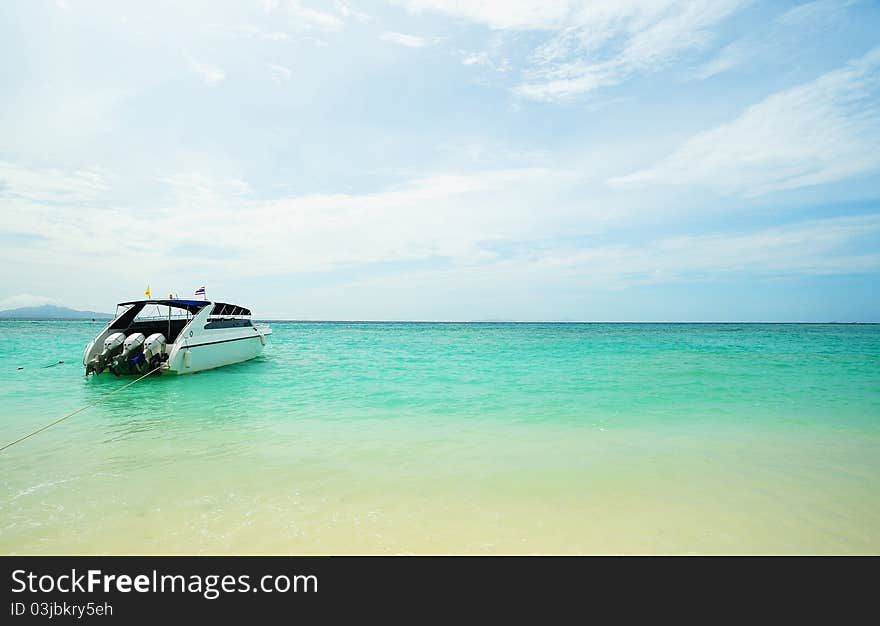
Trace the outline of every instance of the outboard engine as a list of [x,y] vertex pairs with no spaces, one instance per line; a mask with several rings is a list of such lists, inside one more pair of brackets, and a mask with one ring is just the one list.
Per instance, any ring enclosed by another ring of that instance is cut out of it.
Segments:
[[143,360],[143,352],[142,352],[145,336],[141,333],[133,333],[125,339],[121,353],[114,359],[113,363],[110,367],[111,371],[116,375],[131,373],[140,371]]
[[161,362],[165,360],[166,346],[166,340],[164,335],[160,333],[154,333],[145,340],[143,348],[143,352],[145,360],[150,371],[156,368]]
[[108,366],[113,358],[122,350],[125,339],[124,333],[120,332],[110,334],[104,341],[102,352],[91,359],[87,365],[86,374],[92,373],[99,374]]

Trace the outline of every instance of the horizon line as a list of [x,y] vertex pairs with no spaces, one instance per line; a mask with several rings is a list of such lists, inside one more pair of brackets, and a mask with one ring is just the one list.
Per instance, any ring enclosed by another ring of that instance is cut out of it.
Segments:
[[[777,321],[755,320],[562,320],[452,320],[408,319],[319,319],[297,318],[254,318],[255,322],[298,323],[335,323],[364,324],[521,324],[665,324],[733,324],[820,325],[880,325],[880,321],[811,321],[793,320]],[[102,321],[110,321],[116,318],[103,316],[98,318],[52,317],[0,317],[0,321],[75,321],[79,322]]]

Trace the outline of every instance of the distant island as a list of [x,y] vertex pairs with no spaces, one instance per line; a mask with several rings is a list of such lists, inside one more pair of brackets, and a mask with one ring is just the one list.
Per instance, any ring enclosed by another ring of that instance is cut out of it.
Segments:
[[0,311],[0,319],[20,319],[35,320],[58,319],[76,320],[83,319],[110,319],[114,317],[112,314],[89,311],[82,311],[69,308],[50,305],[43,305],[39,306],[30,306]]

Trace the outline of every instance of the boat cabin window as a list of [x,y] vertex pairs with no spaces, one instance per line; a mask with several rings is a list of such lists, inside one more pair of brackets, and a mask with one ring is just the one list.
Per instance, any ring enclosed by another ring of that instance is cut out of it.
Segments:
[[236,305],[218,302],[214,304],[211,314],[213,316],[250,316],[251,314],[250,310]]
[[206,329],[214,329],[252,326],[251,320],[247,318],[251,315],[250,310],[236,305],[218,302],[214,304],[211,314],[204,327]]

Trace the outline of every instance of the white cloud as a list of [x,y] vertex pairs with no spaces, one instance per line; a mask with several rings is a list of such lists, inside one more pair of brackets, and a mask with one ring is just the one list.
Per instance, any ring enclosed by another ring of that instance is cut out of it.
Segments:
[[459,50],[458,53],[461,58],[464,65],[487,68],[491,69],[496,72],[508,72],[511,68],[511,63],[510,59],[504,50],[504,36],[500,33],[491,35],[484,50],[478,51]]
[[352,17],[357,20],[363,22],[371,21],[372,17],[365,13],[355,9],[350,5],[339,0],[336,0],[335,4],[338,12],[346,18]]
[[846,20],[846,8],[854,4],[855,0],[814,0],[789,9],[767,24],[758,24],[752,28],[748,34],[726,45],[711,59],[700,66],[696,71],[696,78],[706,79],[742,65],[758,57],[771,57],[777,62],[786,58],[787,51],[801,52],[805,44],[814,44],[831,33]]
[[11,162],[0,161],[0,198],[15,199],[33,203],[63,204],[80,204],[94,201],[105,195],[110,186],[109,180],[111,176],[108,172],[98,169],[78,169],[70,171],[50,168],[29,167]]
[[537,66],[526,75],[527,80],[514,90],[519,95],[536,100],[557,101],[619,83],[634,73],[648,73],[663,69],[682,54],[703,47],[712,36],[712,28],[744,4],[739,0],[666,2],[606,5],[604,9],[580,14],[580,20],[537,50],[533,57]]
[[287,7],[289,13],[294,19],[294,24],[300,27],[325,31],[338,31],[343,29],[345,25],[343,19],[332,13],[317,10],[304,6],[297,0],[289,0]]
[[[233,179],[220,181],[199,175],[177,175],[159,180],[173,190],[172,201],[147,212],[114,207],[77,210],[62,205],[24,204],[0,216],[0,234],[35,233],[42,239],[37,243],[27,242],[0,250],[0,258],[15,257],[17,264],[68,264],[88,270],[115,272],[95,250],[115,250],[120,246],[119,233],[125,233],[125,254],[136,255],[143,266],[170,272],[183,261],[192,269],[202,268],[267,275],[287,272],[325,270],[352,265],[444,257],[455,263],[468,263],[485,257],[482,242],[550,235],[556,227],[550,218],[574,210],[564,206],[548,206],[544,199],[578,179],[575,173],[536,167],[481,171],[465,175],[441,175],[418,179],[375,193],[301,195],[274,201],[257,201],[247,183]],[[193,248],[192,232],[199,232],[199,240],[223,250],[223,255],[204,255]],[[229,265],[231,256],[243,262]],[[52,259],[46,259],[46,250],[53,250]]]
[[815,0],[794,6],[779,17],[779,22],[788,28],[801,27],[808,24],[824,27],[828,26],[829,21],[833,21],[840,16],[842,11],[855,4],[858,0]]
[[471,2],[461,2],[457,0],[400,0],[410,11],[416,13],[425,11],[441,13],[485,24],[494,29],[532,30],[555,29],[563,26],[567,17],[573,12],[574,7],[581,3],[565,0],[561,1],[521,0],[475,0]]
[[225,80],[226,75],[222,69],[197,60],[187,55],[187,59],[190,69],[196,73],[206,85],[215,85]]
[[[695,283],[748,279],[754,284],[792,277],[876,272],[880,267],[880,252],[853,253],[857,243],[880,232],[880,214],[802,222],[754,231],[660,238],[640,244],[608,244],[578,249],[561,245],[532,246],[529,251],[510,258],[489,258],[478,264],[434,269],[413,269],[350,280],[342,290],[338,285],[314,288],[298,294],[288,306],[299,308],[306,299],[315,317],[340,317],[339,310],[358,319],[388,319],[388,300],[393,300],[397,318],[422,319],[462,319],[462,315],[527,319],[560,319],[560,310],[584,320],[584,311],[592,310],[589,302],[602,292],[620,292],[650,284]],[[642,302],[637,306],[641,319],[656,319],[655,307],[668,308],[669,300]],[[622,293],[610,296],[614,302],[627,302],[631,297]],[[579,298],[583,304],[569,309],[564,303]],[[678,313],[679,319],[695,319],[699,314]],[[718,311],[718,318],[730,318],[726,312]],[[556,302],[545,307],[547,298]]]
[[0,310],[15,309],[15,308],[39,306],[50,304],[57,305],[58,301],[54,298],[46,296],[42,296],[29,294],[17,294],[0,300]]
[[390,31],[386,31],[380,35],[379,38],[384,41],[408,47],[417,48],[427,45],[428,41],[422,37]]
[[245,24],[211,24],[205,27],[208,31],[227,36],[235,37],[260,39],[270,41],[288,41],[291,37],[287,32],[276,30],[266,30],[251,24],[243,23]]
[[544,101],[559,101],[609,85],[617,84],[634,73],[659,71],[684,53],[703,47],[711,38],[714,27],[750,0],[657,0],[650,2],[639,0],[559,0],[553,3],[534,0],[463,2],[452,0],[410,0],[405,3],[411,11],[433,11],[467,19],[498,30],[549,32],[549,39],[533,51],[530,59],[531,67],[524,72],[522,82],[513,89],[515,93],[526,98]]
[[[94,295],[111,284],[115,290],[141,288],[140,283],[179,285],[221,275],[231,281],[243,278],[364,268],[381,264],[442,260],[438,269],[418,270],[409,264],[376,281],[376,291],[410,289],[415,285],[441,287],[448,293],[519,294],[523,287],[557,289],[566,294],[586,289],[616,290],[644,284],[717,279],[735,275],[770,277],[880,271],[880,254],[867,244],[880,234],[880,214],[831,218],[747,231],[660,237],[637,243],[616,243],[612,232],[581,242],[591,226],[597,234],[610,225],[607,212],[579,201],[572,205],[560,200],[579,185],[580,173],[537,166],[422,177],[372,193],[331,193],[298,195],[274,200],[260,200],[247,182],[233,177],[218,179],[197,172],[151,179],[160,202],[146,211],[116,205],[92,195],[88,211],[63,203],[42,203],[40,194],[14,197],[0,217],[0,263],[7,267],[27,267],[29,276],[56,276],[61,268],[75,268],[76,274],[100,276]],[[112,262],[123,249],[126,258],[137,259],[136,269],[130,264]],[[372,279],[359,280],[357,270],[346,279],[364,288]],[[99,306],[82,299],[79,307]],[[372,297],[374,308],[383,298]]]
[[696,71],[696,77],[699,79],[707,79],[727,71],[742,64],[751,58],[756,54],[760,44],[752,39],[743,39],[731,43],[722,48],[713,58],[700,66]]
[[880,270],[880,252],[853,253],[852,248],[855,241],[880,233],[880,214],[861,216],[849,216],[808,221],[749,232],[680,236],[660,239],[644,245],[606,246],[551,255],[541,261],[541,265],[560,273],[586,277],[597,285],[612,286],[672,281],[690,278],[712,278],[724,275],[747,273],[768,276],[793,275],[816,275],[871,272]]
[[880,47],[804,85],[776,93],[746,110],[741,116],[729,123],[693,136],[671,155],[649,168],[610,180],[611,185],[624,186],[640,184],[692,184],[703,185],[725,192],[753,196],[775,191],[832,182],[880,169]]
[[[284,4],[279,0],[263,0],[262,4],[265,12],[270,13],[283,7],[292,19],[292,25],[294,29],[303,30],[316,30],[328,32],[334,32],[344,30],[347,20],[355,20],[361,22],[366,22],[373,20],[371,16],[354,8],[349,4],[340,0],[336,0],[334,4],[335,12],[316,9],[306,5],[300,0],[288,0]],[[326,2],[321,6],[326,6]]]
[[619,75],[609,67],[593,66],[582,63],[571,63],[546,71],[540,72],[541,80],[526,82],[515,87],[513,91],[520,96],[537,101],[556,102],[567,100],[575,96],[592,91],[600,87],[614,84],[618,81]]
[[270,71],[272,78],[276,83],[281,84],[289,80],[292,74],[292,72],[290,68],[277,64],[271,63],[267,63],[267,66]]
[[489,66],[493,65],[488,53],[484,51],[480,52],[462,52],[462,64],[467,65]]
[[154,181],[165,184],[170,188],[175,199],[176,207],[190,210],[201,207],[210,211],[219,204],[225,205],[230,202],[238,202],[252,194],[252,189],[246,182],[235,178],[227,178],[219,181],[205,175],[189,173],[183,173],[162,177],[156,177]]
[[[571,244],[572,231],[582,236],[587,226],[600,229],[607,214],[598,208],[560,202],[560,191],[574,188],[580,179],[578,173],[536,167],[423,177],[374,193],[307,194],[270,201],[257,200],[249,184],[234,178],[219,180],[201,174],[175,175],[155,180],[173,190],[170,202],[146,212],[99,203],[86,211],[63,205],[29,202],[0,215],[0,236],[8,235],[9,244],[0,249],[0,262],[39,268],[75,267],[81,272],[99,271],[105,282],[131,278],[131,267],[107,263],[107,252],[119,250],[123,233],[125,253],[153,275],[173,276],[183,267],[195,275],[254,276],[323,271],[397,262],[444,259],[447,269],[428,272],[420,280],[485,280],[537,285],[561,284],[611,289],[646,283],[707,278],[745,272],[767,276],[877,271],[880,267],[880,252],[857,252],[859,239],[880,234],[880,215],[831,218],[768,228],[759,231],[664,237],[637,244],[617,244],[607,233],[601,245]],[[20,234],[37,234],[40,240],[15,240]]]
[[[445,257],[456,263],[469,263],[486,256],[480,242],[526,236],[527,232],[547,232],[546,220],[561,209],[538,205],[542,196],[575,178],[572,173],[536,168],[521,168],[512,170],[493,170],[464,175],[440,175],[411,181],[384,191],[368,194],[324,194],[300,196],[251,206],[246,212],[236,207],[220,213],[217,232],[208,233],[211,241],[225,241],[268,273],[325,269],[361,264]],[[258,250],[240,244],[255,237],[262,241]],[[268,235],[260,224],[274,224],[274,232]]]

